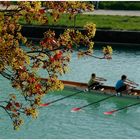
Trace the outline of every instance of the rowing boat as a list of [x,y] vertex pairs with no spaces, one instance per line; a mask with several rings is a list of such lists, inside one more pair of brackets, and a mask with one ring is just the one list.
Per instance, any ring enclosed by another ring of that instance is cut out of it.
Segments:
[[[66,89],[66,87],[77,89],[83,89],[83,90],[87,88],[87,83],[76,82],[74,81],[69,81],[61,80],[64,84]],[[111,86],[109,86],[103,85],[104,90],[102,91],[98,90],[94,90],[90,91],[91,93],[104,94],[111,95],[116,94],[115,87]],[[122,94],[123,97],[134,98],[140,99],[140,90],[137,89],[133,89],[133,92],[132,92],[128,94]]]

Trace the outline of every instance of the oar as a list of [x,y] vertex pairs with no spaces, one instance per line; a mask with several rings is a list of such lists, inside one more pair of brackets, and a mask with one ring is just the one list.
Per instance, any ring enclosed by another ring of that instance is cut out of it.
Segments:
[[75,93],[61,98],[51,101],[47,103],[42,104],[39,106],[45,107],[43,106],[47,106],[51,104],[64,99],[78,94],[82,92],[86,92],[84,91],[79,91]]
[[108,97],[102,99],[88,104],[77,108],[74,108],[70,111],[73,112],[80,111],[82,109],[86,107],[100,102],[106,100],[115,96],[117,95],[112,95]]
[[135,83],[135,82],[128,79],[127,79],[126,83],[127,81],[131,83],[129,84],[135,84],[133,85],[139,86],[139,84]]
[[98,79],[96,80],[107,81],[107,79],[101,77],[95,77]]
[[118,109],[106,112],[103,113],[106,115],[110,115],[121,110],[134,106],[138,105],[139,103],[140,105],[140,102],[132,104],[119,108],[120,109]]

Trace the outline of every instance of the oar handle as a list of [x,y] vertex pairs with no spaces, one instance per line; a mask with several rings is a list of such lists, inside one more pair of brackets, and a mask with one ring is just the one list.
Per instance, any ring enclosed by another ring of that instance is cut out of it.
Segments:
[[135,82],[128,79],[127,79],[126,83],[128,80],[128,82],[132,82],[131,83],[136,85],[139,86],[139,84],[135,83]]
[[93,104],[95,104],[99,102],[103,101],[112,97],[117,96],[115,95],[111,95],[111,96],[104,98],[95,102],[93,102],[89,104],[85,105],[81,107],[79,107],[80,109],[84,108]]
[[102,81],[107,81],[107,79],[100,77],[98,77],[96,78]]
[[60,98],[53,101],[47,103],[50,104],[56,102],[60,100],[62,100],[69,97],[73,96],[82,92],[83,92],[85,91],[81,91],[77,92],[73,94]]

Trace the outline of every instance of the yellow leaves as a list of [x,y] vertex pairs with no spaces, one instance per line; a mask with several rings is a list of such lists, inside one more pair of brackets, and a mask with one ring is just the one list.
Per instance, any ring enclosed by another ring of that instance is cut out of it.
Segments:
[[20,74],[20,78],[23,82],[23,80],[27,80],[29,76],[30,75],[26,72],[23,72]]
[[64,89],[64,84],[62,83],[59,84],[59,89],[62,90]]
[[19,31],[21,30],[22,26],[20,24],[16,24],[16,30]]
[[27,41],[27,38],[22,36],[23,35],[19,32],[18,31],[17,36],[18,40],[21,40],[24,45]]
[[20,40],[22,38],[22,34],[19,32],[17,32],[17,36]]
[[107,53],[111,55],[112,55],[113,51],[113,50],[111,46],[106,46],[108,47],[103,47],[103,52],[104,54]]
[[71,54],[69,53],[67,53],[67,59],[71,60],[69,59],[71,59]]
[[[24,57],[26,57],[24,53],[22,49],[20,47],[19,49],[19,44],[18,40],[14,39],[14,36],[10,34],[6,33],[5,34],[2,39],[1,37],[0,40],[0,59],[1,57],[4,61],[2,65],[1,63],[1,69],[7,65],[12,67],[14,69],[18,69],[20,65],[21,66],[25,64],[25,62],[26,62]],[[29,60],[26,58],[29,65]]]
[[103,47],[104,58],[107,59],[112,59],[112,56],[113,50],[111,46],[106,46],[108,47]]
[[90,41],[89,46],[89,50],[93,50],[94,44],[94,42]]
[[19,83],[17,82],[12,82],[12,87],[18,89],[22,88],[21,87]]
[[37,57],[37,58],[42,59],[48,58],[47,57],[47,55],[43,53],[40,53]]
[[15,29],[15,24],[11,23],[9,25],[9,29],[13,34]]
[[64,85],[60,80],[56,78],[53,78],[50,80],[51,84],[50,91],[59,90],[63,90],[64,89]]
[[78,58],[81,58],[85,56],[89,56],[93,53],[93,49],[90,49],[86,51],[79,51],[78,54]]
[[30,58],[27,56],[25,56],[25,60],[28,65],[30,64]]
[[27,38],[26,37],[22,37],[22,42],[24,45],[27,41]]
[[0,13],[0,34],[1,34],[3,27],[3,25],[4,21],[3,23],[4,14],[2,13]]
[[80,58],[84,56],[86,54],[83,52],[79,51],[78,54],[78,58]]
[[37,109],[33,108],[35,107],[27,107],[29,108],[25,108],[25,114],[28,116],[33,116],[31,117],[35,119],[36,117],[37,119],[38,113]]
[[4,65],[0,60],[0,72],[4,70]]
[[22,66],[31,64],[30,63],[30,59],[29,58],[24,52],[21,48],[16,47],[16,48],[11,51],[9,48],[10,55],[8,54],[7,54],[9,58],[8,61],[9,61],[9,65],[11,65],[13,69],[18,69]]
[[35,1],[31,1],[29,2],[19,2],[19,7],[24,10],[22,10],[18,13],[20,13],[20,17],[21,17],[26,21],[24,22],[31,23],[43,24],[48,22],[48,19],[45,17],[48,17],[44,14],[45,12],[46,11],[42,9],[42,5],[40,4],[43,2]]
[[94,10],[94,9],[93,5],[89,4],[88,4],[85,2],[71,1],[69,2],[67,2],[67,7],[69,7],[73,10],[70,11],[69,9],[70,13],[74,14],[72,13],[78,13],[82,11],[80,10],[85,11],[90,10]]
[[59,68],[61,69],[58,69],[59,74],[61,75],[65,74],[64,73],[63,69]]
[[50,30],[48,30],[48,31],[44,33],[44,37],[47,38],[53,38],[55,36],[55,32]]
[[17,119],[13,121],[14,130],[19,130],[19,127],[24,124],[24,123],[23,119],[19,118],[17,118]]
[[41,97],[39,96],[38,95],[35,99],[34,103],[39,106],[41,103]]
[[83,27],[87,30],[87,34],[89,38],[93,38],[95,36],[96,30],[96,24],[92,23],[88,23]]
[[114,53],[113,52],[113,50],[111,46],[107,46],[108,49],[110,54]]
[[34,108],[33,107],[30,111],[32,118],[35,118],[33,119],[37,118],[38,114],[38,110]]
[[69,70],[70,69],[66,66],[63,67],[64,74],[68,72]]
[[4,16],[4,15],[1,11],[0,13],[0,22],[3,20]]
[[22,106],[18,101],[17,103],[15,94],[10,94],[10,99],[11,100],[7,101],[7,105],[5,107],[6,112],[10,115],[10,117],[13,122],[13,126],[15,130],[19,129],[19,128],[23,123],[23,121],[20,117],[19,109],[20,110]]
[[52,72],[53,69],[53,73],[56,73],[62,75],[66,72],[65,69],[66,71],[66,66],[63,66],[63,62],[60,60],[56,60],[58,61],[51,62],[49,66],[48,65],[48,70],[49,68]]

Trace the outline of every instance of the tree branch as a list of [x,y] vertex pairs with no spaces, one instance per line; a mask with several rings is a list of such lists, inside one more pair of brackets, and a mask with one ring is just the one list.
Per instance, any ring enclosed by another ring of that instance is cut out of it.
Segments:
[[0,105],[0,107],[4,109],[9,116],[12,121],[14,120],[12,118],[11,115],[4,106]]
[[50,55],[49,52],[56,51],[56,50],[65,49],[61,47],[58,47],[52,50],[42,51],[41,50],[31,51],[25,52],[28,53],[42,53]]
[[86,54],[86,55],[99,59],[105,59],[103,55],[103,57],[99,57],[94,55]]

